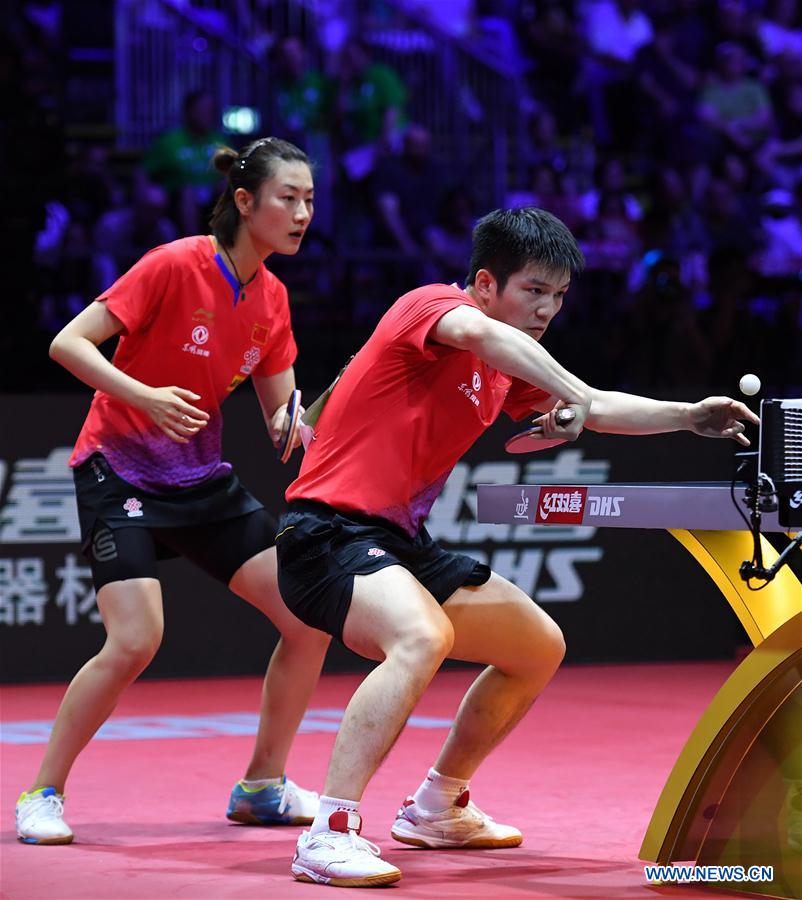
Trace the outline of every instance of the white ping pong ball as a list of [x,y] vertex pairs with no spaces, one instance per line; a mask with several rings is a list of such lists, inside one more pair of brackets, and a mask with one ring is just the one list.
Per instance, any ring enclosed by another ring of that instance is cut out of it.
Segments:
[[746,374],[740,378],[739,387],[741,393],[747,396],[752,396],[756,394],[760,391],[761,385],[760,379],[755,374]]

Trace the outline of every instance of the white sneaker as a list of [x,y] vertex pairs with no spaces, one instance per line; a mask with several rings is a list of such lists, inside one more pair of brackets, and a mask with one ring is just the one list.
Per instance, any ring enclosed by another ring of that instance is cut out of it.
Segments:
[[374,887],[394,883],[401,878],[400,870],[381,859],[379,847],[360,836],[362,820],[358,813],[338,811],[329,816],[329,830],[317,833],[305,832],[299,837],[291,872],[296,880],[342,887]]
[[490,849],[520,846],[523,840],[521,832],[512,826],[499,824],[479,809],[470,799],[469,791],[465,790],[457,799],[453,806],[441,811],[426,812],[409,796],[399,810],[390,835],[399,842],[431,849],[452,848]]
[[73,842],[73,833],[63,819],[63,809],[64,797],[56,792],[53,787],[44,787],[29,794],[23,791],[16,805],[16,827],[18,839],[23,842],[31,844],[67,844]]

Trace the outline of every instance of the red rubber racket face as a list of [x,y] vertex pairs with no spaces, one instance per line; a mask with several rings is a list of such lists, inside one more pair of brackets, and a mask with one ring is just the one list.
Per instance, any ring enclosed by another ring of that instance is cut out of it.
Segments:
[[[529,428],[514,435],[505,442],[505,450],[511,454],[536,452],[546,450],[564,443],[565,439],[546,439],[542,438],[543,429],[542,425],[534,425]],[[574,410],[567,408],[561,408],[556,415],[558,424],[567,424],[573,420],[575,416]]]
[[293,450],[296,436],[301,408],[301,390],[295,389],[292,394],[288,403],[280,441],[277,450],[277,454],[280,461],[284,463],[288,460]]
[[566,442],[562,439],[542,439],[542,426],[534,426],[510,437],[505,443],[505,449],[508,453],[515,454],[536,452],[546,450]]

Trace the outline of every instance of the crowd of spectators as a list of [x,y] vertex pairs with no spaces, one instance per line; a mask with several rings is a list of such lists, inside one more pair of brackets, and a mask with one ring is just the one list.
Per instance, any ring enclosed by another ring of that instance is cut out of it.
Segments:
[[[515,60],[521,127],[510,139],[511,164],[506,192],[493,205],[539,205],[561,217],[580,239],[588,264],[549,337],[549,348],[587,378],[605,386],[666,393],[710,384],[731,390],[745,369],[759,370],[766,385],[783,392],[802,386],[802,2],[793,0],[464,0],[448,21],[462,43]],[[254,25],[266,72],[261,131],[290,139],[306,149],[316,161],[317,218],[299,261],[280,271],[298,302],[298,327],[335,324],[350,336],[373,324],[398,293],[424,281],[462,281],[467,267],[472,224],[483,213],[471,188],[475,172],[434,151],[435,122],[413,120],[415,95],[407,72],[379,60],[368,29],[363,38],[345,37],[334,52]],[[30,247],[17,235],[17,253],[32,260],[20,285],[33,329],[51,334],[150,247],[204,229],[218,185],[207,163],[215,144],[243,141],[222,133],[218,98],[202,88],[186,95],[181,120],[121,169],[108,142],[68,144],[54,125],[58,112],[44,61],[53,32],[30,14],[11,29],[3,89],[5,104],[25,106],[32,142],[50,172],[30,193],[17,180],[25,134],[9,135],[3,170],[19,211],[27,216]],[[253,17],[266,4],[237,3]],[[49,121],[53,133],[46,151],[40,143]]]

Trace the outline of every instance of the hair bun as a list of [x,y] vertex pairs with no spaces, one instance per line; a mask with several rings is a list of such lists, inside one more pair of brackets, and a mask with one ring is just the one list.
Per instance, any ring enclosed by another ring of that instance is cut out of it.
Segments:
[[214,168],[224,174],[229,172],[238,155],[236,151],[226,146],[219,146],[213,154],[211,162]]

